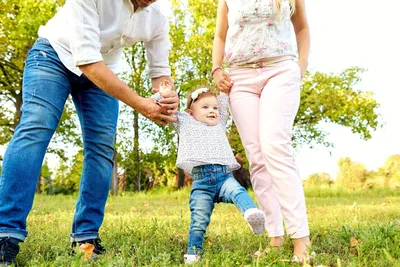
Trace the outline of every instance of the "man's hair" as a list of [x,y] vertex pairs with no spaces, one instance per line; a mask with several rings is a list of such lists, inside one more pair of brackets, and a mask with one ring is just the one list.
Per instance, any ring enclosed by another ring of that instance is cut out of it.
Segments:
[[213,97],[217,97],[217,94],[212,90],[208,88],[206,89],[209,89],[205,92],[203,92],[199,93],[198,97],[194,100],[192,98],[192,93],[198,89],[203,88],[207,88],[205,87],[200,87],[192,90],[188,93],[187,101],[187,105],[186,110],[189,110],[192,104],[203,98],[213,96]]

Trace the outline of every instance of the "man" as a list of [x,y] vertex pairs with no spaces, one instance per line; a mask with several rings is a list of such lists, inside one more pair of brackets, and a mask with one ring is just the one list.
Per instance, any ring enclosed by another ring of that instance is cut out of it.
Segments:
[[161,12],[157,0],[69,0],[47,24],[39,29],[39,38],[30,51],[25,66],[23,81],[23,102],[21,119],[4,157],[2,175],[0,182],[0,264],[13,264],[19,249],[18,243],[24,241],[27,235],[26,226],[26,218],[32,207],[36,183],[39,176],[44,156],[50,140],[59,122],[67,98],[71,93],[81,125],[84,148],[84,161],[79,194],[74,217],[71,238],[72,245],[94,244],[94,254],[100,254],[105,251],[100,242],[98,231],[103,221],[105,205],[109,189],[113,164],[113,146],[118,114],[118,99],[122,101],[146,117],[161,125],[176,120],[169,115],[177,112],[178,98],[176,92],[170,92],[157,104],[150,98],[142,98],[116,77],[123,48],[143,40],[147,52],[149,76],[152,80],[152,86],[156,91],[162,79],[170,79],[170,69],[168,65],[168,57],[170,46],[168,20]]

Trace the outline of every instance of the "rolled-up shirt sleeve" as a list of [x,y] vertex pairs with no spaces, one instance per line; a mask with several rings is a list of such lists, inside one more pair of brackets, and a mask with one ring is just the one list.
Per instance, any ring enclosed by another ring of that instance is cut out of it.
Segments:
[[104,60],[100,52],[101,46],[100,39],[99,16],[97,9],[97,0],[69,0],[69,5],[70,5],[68,17],[69,41],[72,55],[75,66],[79,66],[97,62]]
[[167,20],[161,27],[156,35],[152,40],[144,43],[146,50],[147,57],[148,61],[148,72],[150,78],[156,78],[162,76],[170,76],[171,72],[169,64],[169,53],[171,46],[169,35],[169,25]]

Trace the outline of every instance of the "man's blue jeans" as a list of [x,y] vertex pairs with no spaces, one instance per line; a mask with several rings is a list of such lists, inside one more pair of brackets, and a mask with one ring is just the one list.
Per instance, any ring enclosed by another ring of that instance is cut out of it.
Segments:
[[113,164],[114,142],[118,113],[118,100],[109,95],[96,86],[83,75],[79,77],[65,68],[47,39],[39,38],[29,52],[24,71],[23,80],[23,95],[22,116],[4,156],[2,175],[0,179],[0,237],[9,236],[23,241],[27,235],[26,226],[26,218],[32,207],[35,190],[46,150],[60,120],[67,97],[71,94],[78,114],[82,131],[84,150],[84,162],[81,176],[79,197],[77,201],[71,236],[72,241],[79,241],[98,237],[98,231],[103,221],[105,205],[109,190]]
[[206,229],[209,224],[211,215],[214,208],[214,203],[224,202],[225,203],[234,203],[243,216],[248,209],[257,207],[247,192],[236,180],[227,166],[217,165],[210,164],[212,165],[204,165],[193,168],[192,174],[193,180],[192,188],[190,198],[191,219],[188,242],[188,254],[190,255],[201,254],[203,247],[202,245]]

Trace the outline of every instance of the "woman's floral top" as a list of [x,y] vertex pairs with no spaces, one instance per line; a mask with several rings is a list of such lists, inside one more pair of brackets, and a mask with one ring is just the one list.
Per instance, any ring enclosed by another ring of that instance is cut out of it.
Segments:
[[264,59],[282,56],[295,56],[296,54],[293,44],[292,34],[293,32],[290,17],[290,6],[288,0],[282,0],[281,11],[279,15],[273,0],[225,0],[228,7],[228,29],[225,47],[225,61],[228,66],[235,65],[240,65],[257,62]]

